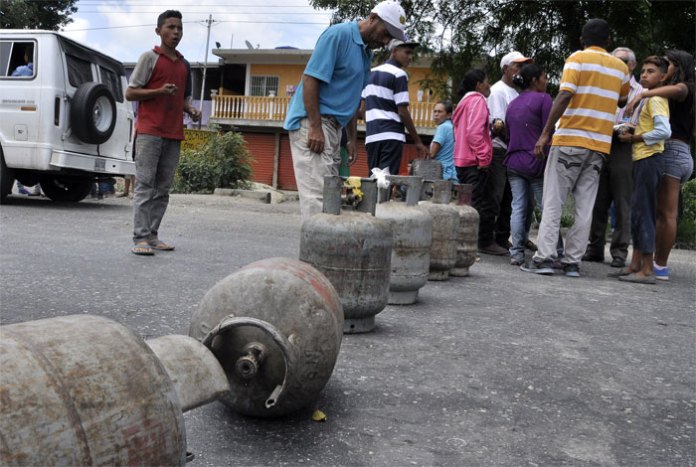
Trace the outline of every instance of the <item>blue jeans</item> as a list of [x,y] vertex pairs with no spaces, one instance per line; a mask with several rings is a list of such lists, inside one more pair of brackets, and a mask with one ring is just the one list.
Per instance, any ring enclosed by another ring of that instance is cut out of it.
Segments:
[[633,176],[634,184],[631,202],[631,220],[633,247],[643,253],[653,253],[655,249],[656,225],[656,203],[659,184],[663,169],[662,154],[658,153],[649,157],[633,162]]
[[525,243],[528,238],[529,232],[531,225],[534,199],[537,206],[541,209],[542,204],[543,184],[543,178],[527,178],[508,171],[508,178],[512,193],[512,210],[510,223],[511,231],[512,245],[509,250],[511,259],[524,260],[525,254]]

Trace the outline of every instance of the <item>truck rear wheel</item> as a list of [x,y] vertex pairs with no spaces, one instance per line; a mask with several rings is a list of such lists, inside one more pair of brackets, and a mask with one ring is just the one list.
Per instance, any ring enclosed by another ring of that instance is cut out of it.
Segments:
[[79,177],[59,176],[42,176],[40,184],[45,195],[53,201],[60,202],[78,202],[85,198],[90,192],[95,182],[93,177]]
[[4,159],[4,155],[1,148],[0,151],[0,204],[6,204],[7,196],[11,193],[14,182],[14,171],[6,166]]

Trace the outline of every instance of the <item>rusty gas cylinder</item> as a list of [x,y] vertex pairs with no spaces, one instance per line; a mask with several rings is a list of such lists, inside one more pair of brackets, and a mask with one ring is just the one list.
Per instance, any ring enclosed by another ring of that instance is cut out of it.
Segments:
[[478,213],[471,205],[471,201],[473,185],[467,184],[459,184],[454,187],[455,198],[452,204],[457,208],[460,220],[457,250],[457,257],[455,266],[450,272],[451,275],[461,277],[468,276],[470,267],[475,263],[478,252],[477,244],[478,238],[479,217]]
[[430,251],[432,240],[432,218],[429,213],[418,207],[418,202],[423,182],[421,177],[387,176],[388,180],[399,187],[406,187],[406,197],[405,202],[393,201],[386,201],[378,204],[376,210],[376,217],[388,221],[392,224],[393,236],[393,242],[391,260],[391,271],[388,303],[402,305],[416,303],[419,289],[426,285],[429,271],[430,259]]
[[430,253],[430,271],[427,279],[437,281],[449,280],[449,271],[455,266],[457,254],[457,246],[459,230],[459,214],[456,208],[450,205],[452,186],[452,181],[438,180],[436,181],[426,181],[425,185],[429,186],[424,192],[432,191],[432,196],[430,200],[420,201],[419,206],[431,215],[433,224],[432,235],[432,241]]
[[310,265],[291,258],[270,258],[249,264],[214,285],[206,294],[197,310],[193,313],[189,335],[201,341],[212,350],[224,368],[231,390],[221,401],[241,414],[259,417],[274,417],[284,415],[312,403],[329,380],[339,352],[342,337],[343,315],[340,300],[333,286],[322,274]]
[[411,168],[410,175],[420,177],[426,180],[442,180],[442,166],[441,162],[434,159],[415,159],[411,161]]
[[300,259],[314,266],[326,276],[336,289],[343,305],[345,333],[359,333],[373,331],[375,324],[375,315],[382,311],[388,303],[389,281],[391,269],[392,229],[389,222],[375,218],[377,195],[376,180],[362,179],[363,200],[357,205],[361,212],[341,210],[341,187],[343,183],[340,177],[325,177],[323,213],[318,214],[303,222],[301,230]]
[[[9,325],[0,327],[0,465],[185,465],[186,439],[182,411],[212,400],[229,390],[224,373],[216,359],[203,345],[188,336],[171,336],[146,343],[125,327],[105,318],[87,315],[73,315]],[[183,352],[187,355],[183,360],[176,362]]]

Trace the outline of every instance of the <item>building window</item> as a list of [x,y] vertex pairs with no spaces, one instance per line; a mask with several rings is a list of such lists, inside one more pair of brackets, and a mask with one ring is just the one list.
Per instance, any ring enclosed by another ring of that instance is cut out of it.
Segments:
[[251,96],[278,96],[279,78],[275,76],[251,76]]

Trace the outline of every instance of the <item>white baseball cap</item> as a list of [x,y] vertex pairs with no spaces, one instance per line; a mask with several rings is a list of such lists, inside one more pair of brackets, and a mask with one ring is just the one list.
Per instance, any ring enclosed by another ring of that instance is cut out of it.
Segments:
[[415,48],[419,46],[420,45],[418,42],[412,41],[406,36],[406,40],[392,39],[388,44],[388,50],[391,51],[400,46]]
[[526,57],[517,51],[513,51],[503,56],[500,62],[500,66],[501,70],[506,66],[508,66],[512,63],[521,63],[530,62],[534,61],[530,58]]
[[375,13],[379,18],[383,20],[387,30],[392,37],[403,41],[407,41],[404,30],[406,19],[404,10],[398,2],[393,0],[386,0],[379,3],[372,9],[371,13]]

